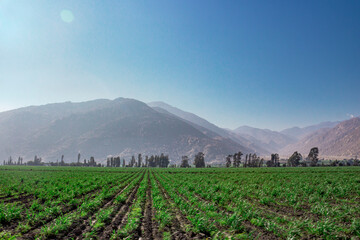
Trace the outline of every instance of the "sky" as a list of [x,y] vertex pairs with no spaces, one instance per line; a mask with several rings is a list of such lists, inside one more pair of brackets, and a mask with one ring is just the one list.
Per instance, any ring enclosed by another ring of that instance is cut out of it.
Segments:
[[162,101],[179,108],[196,114],[219,126],[233,129],[242,125],[279,130],[294,126],[305,126],[325,121],[345,120],[360,114],[360,1],[312,1],[308,0],[290,1],[250,1],[176,0],[139,1],[135,0],[97,1],[86,0],[68,1],[56,1],[0,0],[0,111],[32,105],[70,101],[76,102],[102,98],[113,99],[119,97],[133,98],[145,102]]

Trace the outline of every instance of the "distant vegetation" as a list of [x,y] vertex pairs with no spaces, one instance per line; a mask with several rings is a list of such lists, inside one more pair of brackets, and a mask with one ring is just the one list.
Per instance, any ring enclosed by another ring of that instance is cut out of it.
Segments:
[[[22,157],[19,157],[17,161],[14,161],[11,156],[10,156],[8,161],[3,160],[3,165],[17,165],[40,166],[61,166],[84,167],[149,167],[166,168],[171,167],[190,168],[191,166],[198,168],[211,167],[211,165],[206,163],[204,153],[200,152],[195,155],[192,165],[189,164],[190,160],[188,156],[182,156],[180,165],[170,164],[169,156],[164,154],[147,156],[143,158],[142,154],[138,154],[137,160],[133,154],[130,161],[126,162],[125,158],[121,159],[119,156],[115,157],[111,156],[107,158],[106,165],[96,162],[94,157],[90,157],[90,160],[80,160],[81,156],[79,152],[77,159],[77,162],[66,163],[64,160],[64,155],[61,156],[61,161],[45,163],[40,157],[35,156],[33,161],[24,162]],[[246,154],[244,159],[242,159],[243,153],[239,151],[239,152],[226,156],[224,164],[215,166],[232,167],[238,168],[241,167],[245,168],[252,167],[299,167],[334,166],[360,166],[360,161],[357,157],[353,159],[319,161],[319,148],[313,147],[306,158],[296,151],[287,159],[280,160],[278,153],[271,154],[271,160],[266,161],[255,153]]]

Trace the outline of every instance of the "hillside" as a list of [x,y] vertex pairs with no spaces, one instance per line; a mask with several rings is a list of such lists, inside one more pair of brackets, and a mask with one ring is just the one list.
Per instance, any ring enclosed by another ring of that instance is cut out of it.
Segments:
[[221,128],[198,116],[192,113],[184,111],[163,102],[152,102],[147,104],[157,111],[163,113],[167,113],[177,117],[187,122],[205,134],[211,136],[219,136],[230,139],[235,142],[249,149],[248,151],[253,152],[264,155],[270,154],[270,152],[261,145],[254,142],[249,139],[241,134],[225,129]]
[[47,161],[55,161],[65,154],[65,161],[74,161],[79,151],[85,159],[93,156],[99,160],[104,160],[107,155],[119,155],[128,159],[132,154],[142,153],[147,154],[155,154],[166,153],[175,162],[179,161],[182,155],[194,156],[198,151],[203,151],[208,162],[222,161],[225,155],[238,151],[249,152],[249,149],[229,139],[219,136],[208,136],[188,123],[170,115],[158,112],[138,100],[119,98],[112,101],[108,100],[99,100],[81,103],[63,103],[29,107],[0,113],[0,159],[6,159],[11,155],[14,159],[21,155],[26,160],[32,160],[35,154]]
[[263,129],[255,128],[247,126],[242,126],[232,131],[240,135],[251,141],[259,146],[261,146],[267,150],[269,152],[273,153],[277,152],[282,148],[288,145],[289,144],[297,142],[294,138],[278,132],[269,130],[270,129]]
[[296,143],[288,146],[284,148],[281,152],[285,155],[289,155],[295,151],[299,151],[306,156],[312,147],[318,147],[320,152],[320,157],[327,157],[331,158],[342,157],[351,157],[360,156],[360,118],[356,117],[339,123],[335,127],[331,128],[324,128],[317,131],[311,134],[306,136]]
[[294,127],[285,129],[280,132],[281,133],[288,136],[299,140],[306,136],[307,135],[312,133],[323,128],[331,128],[337,125],[341,121],[330,122],[332,121],[326,121],[328,122],[323,122],[318,124],[312,125],[305,127],[302,128],[298,127]]

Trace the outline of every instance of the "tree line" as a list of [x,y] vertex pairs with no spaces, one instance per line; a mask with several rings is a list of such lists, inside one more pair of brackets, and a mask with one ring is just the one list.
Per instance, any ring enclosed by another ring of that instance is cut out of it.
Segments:
[[[319,161],[319,150],[316,146],[310,150],[310,151],[307,157],[305,158],[298,152],[296,151],[288,158],[286,162],[281,164],[280,161],[279,154],[275,153],[271,154],[271,159],[265,162],[266,167],[299,167],[297,166],[306,167],[311,167],[320,166]],[[259,157],[255,154],[246,154],[242,167],[264,167],[264,159]],[[360,166],[360,161],[356,158],[354,159],[339,161],[340,160],[331,161],[327,164],[322,163],[321,166]],[[232,155],[228,155],[225,160],[225,167],[240,167],[242,154],[243,153],[239,152]]]
[[136,160],[134,155],[132,156],[130,161],[129,161],[127,165],[125,159],[122,159],[122,162],[119,156],[117,157],[112,157],[112,156],[107,158],[107,162],[106,167],[154,167],[167,168],[170,162],[169,157],[168,155],[164,155],[162,152],[161,155],[151,155],[150,158],[147,154],[143,160],[142,154],[138,154],[138,156]]
[[[212,167],[205,162],[205,154],[202,152],[198,152],[194,157],[192,165],[188,156],[182,156],[180,165],[170,164],[169,156],[162,153],[160,155],[142,156],[142,154],[138,154],[136,159],[134,154],[128,162],[123,158],[111,156],[107,157],[106,161],[106,165],[96,162],[94,157],[90,157],[90,160],[85,159],[81,162],[81,154],[78,153],[77,158],[77,162],[66,163],[64,160],[64,155],[62,155],[60,161],[44,163],[41,158],[36,155],[32,161],[24,162],[21,156],[17,160],[13,160],[11,155],[7,161],[3,160],[3,165],[17,165],[40,166],[48,165],[53,166],[63,166],[86,167],[144,167],[163,168],[172,167],[189,168],[193,166],[199,168]],[[237,168],[242,167],[246,168],[249,167],[296,167],[300,166],[304,167],[311,166],[309,167],[319,166],[319,148],[313,147],[305,159],[299,152],[295,151],[287,160],[280,162],[279,154],[275,153],[271,154],[270,160],[266,161],[255,153],[250,153],[245,155],[240,151],[236,153],[227,155],[225,158],[225,168],[233,167]],[[321,166],[360,166],[360,162],[356,157],[355,159],[329,161],[327,164],[321,163]]]

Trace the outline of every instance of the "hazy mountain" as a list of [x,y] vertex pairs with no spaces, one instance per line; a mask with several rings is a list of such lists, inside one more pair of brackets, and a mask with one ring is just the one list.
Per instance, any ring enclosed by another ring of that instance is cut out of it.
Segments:
[[220,136],[226,138],[228,138],[249,149],[249,151],[258,153],[259,154],[269,154],[270,152],[262,146],[255,143],[240,134],[235,133],[226,129],[221,128],[194,114],[189,112],[184,111],[163,102],[152,102],[147,104],[157,111],[174,115],[184,120],[205,134],[212,137],[216,136]]
[[0,113],[0,159],[6,159],[11,155],[14,159],[21,155],[26,160],[32,160],[35,154],[47,161],[56,161],[64,153],[66,161],[74,161],[79,151],[86,158],[93,156],[97,159],[104,159],[108,155],[119,155],[127,158],[133,154],[141,153],[146,154],[168,154],[172,160],[178,161],[182,155],[194,156],[198,151],[203,151],[207,161],[223,161],[224,156],[237,151],[250,152],[249,149],[229,139],[219,136],[207,135],[188,123],[168,114],[158,112],[138,100],[119,98],[112,101],[108,100],[99,100],[81,103],[68,103],[50,104],[36,107],[34,106]]
[[289,144],[294,143],[297,141],[293,138],[281,133],[267,129],[263,129],[255,128],[247,126],[242,126],[232,131],[244,137],[259,146],[261,146],[267,150],[268,152],[272,152],[273,153],[277,152],[282,148]]
[[189,124],[201,132],[205,135],[211,138],[221,137],[220,135],[208,129],[194,123],[187,120],[181,118],[169,112],[162,108],[158,107],[153,107],[151,108],[158,112],[164,114],[171,116],[185,122]]
[[337,125],[340,121],[333,122],[327,121],[329,122],[323,122],[318,124],[305,127],[301,128],[297,127],[294,127],[282,130],[280,133],[284,134],[297,139],[300,139],[313,132],[323,128],[331,128]]
[[147,104],[150,105],[148,106],[159,109],[160,108],[166,110],[167,112],[179,117],[187,121],[195,124],[211,131],[221,136],[225,137],[229,137],[227,132],[226,130],[219,127],[196,115],[192,113],[184,111],[170,105],[163,102],[152,102]]
[[309,152],[312,147],[318,147],[320,152],[320,157],[349,157],[360,156],[360,117],[352,118],[352,119],[341,122],[332,128],[323,128],[313,133],[306,136],[296,143],[288,146],[283,149],[282,152],[284,155],[288,155],[295,151],[299,151],[306,156]]

